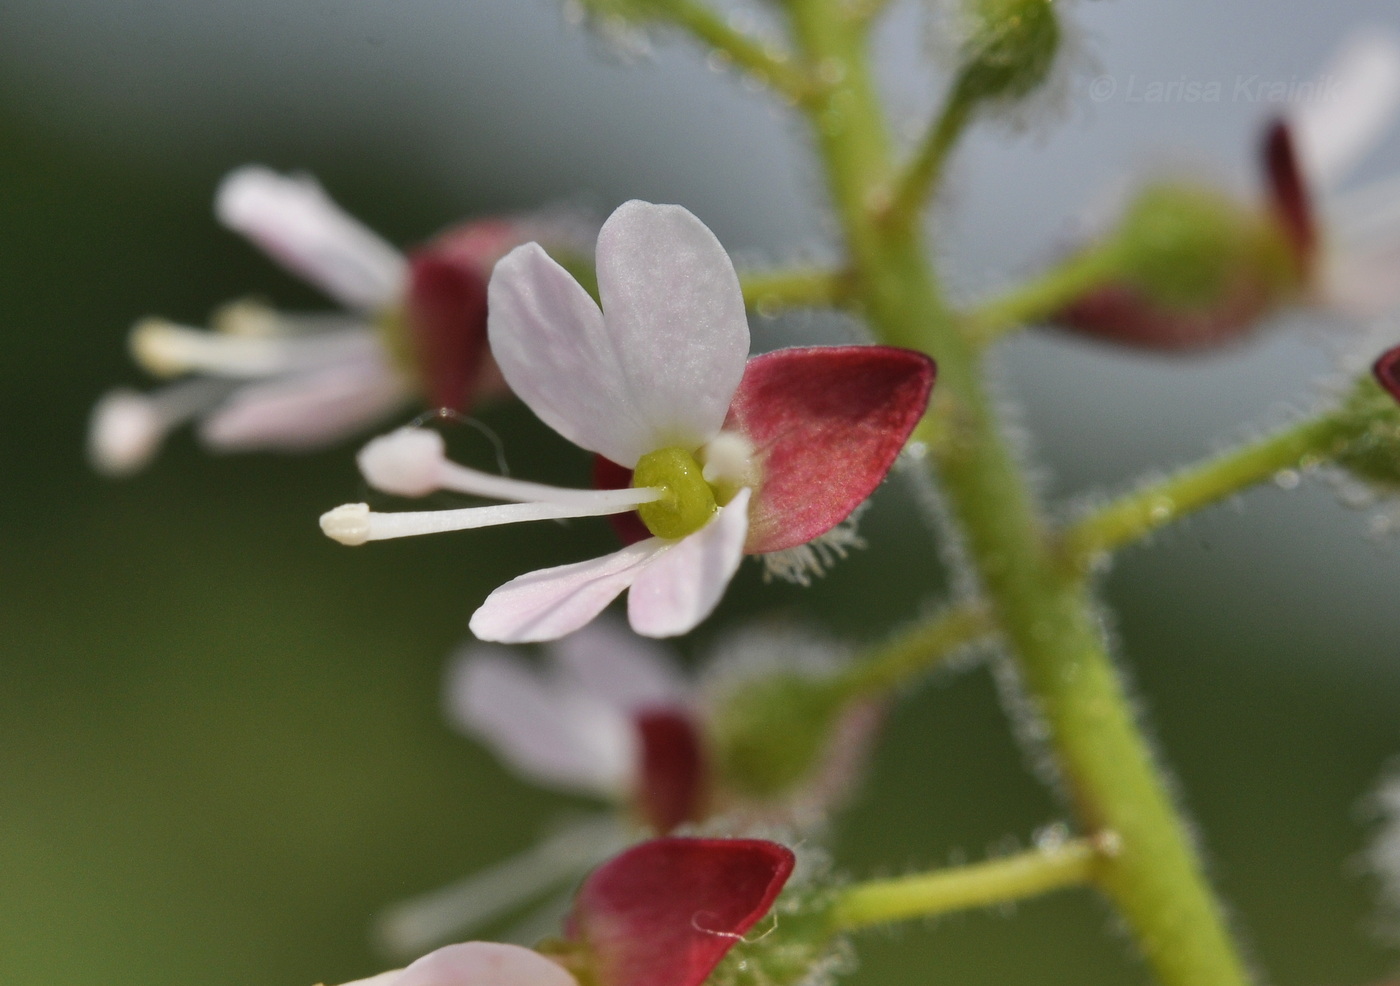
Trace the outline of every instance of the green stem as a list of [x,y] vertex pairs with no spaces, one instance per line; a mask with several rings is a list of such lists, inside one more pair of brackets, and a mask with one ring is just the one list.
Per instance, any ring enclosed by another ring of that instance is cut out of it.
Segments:
[[799,270],[746,272],[739,275],[746,305],[750,308],[766,314],[785,309],[831,307],[839,306],[850,297],[852,287],[848,273],[836,271],[797,269]]
[[1241,986],[1249,981],[1205,880],[1185,825],[1177,814],[1106,650],[1092,601],[1081,583],[1063,576],[1027,482],[1006,443],[983,380],[976,349],[957,330],[946,309],[919,236],[919,223],[877,223],[870,207],[891,184],[891,142],[860,35],[848,31],[829,0],[787,0],[795,32],[808,61],[839,82],[807,106],[851,258],[863,306],[875,334],[885,342],[919,348],[937,357],[941,369],[932,412],[947,422],[933,456],[949,502],[1028,691],[1048,727],[1051,744],[1082,830],[1116,832],[1122,851],[1103,863],[1100,884],[1123,912],[1161,982],[1169,986]]
[[791,56],[786,52],[736,29],[707,5],[697,0],[650,0],[648,6],[654,13],[686,31],[712,49],[722,54],[757,81],[772,88],[795,104],[810,99],[815,90],[811,79],[794,65]]
[[833,930],[853,930],[883,923],[920,918],[1025,899],[1068,887],[1079,886],[1092,882],[1103,857],[1092,841],[1080,839],[1053,848],[1039,849],[971,865],[888,880],[864,882],[845,888],[836,900],[829,920]]
[[1359,431],[1357,422],[1331,413],[1297,424],[1273,435],[1184,470],[1160,482],[1151,484],[1095,510],[1072,526],[1062,538],[1062,556],[1068,571],[1087,572],[1101,555],[1138,540],[1185,515],[1219,501],[1288,470],[1309,468],[1335,457]]
[[966,646],[995,632],[995,624],[986,608],[972,603],[948,609],[938,616],[905,630],[865,659],[852,665],[833,683],[843,700],[884,694],[924,674]]
[[986,345],[1008,331],[1045,320],[1090,290],[1113,278],[1121,269],[1121,251],[1115,243],[1104,243],[1094,248],[1078,253],[1061,264],[970,312],[963,319],[963,330],[975,344]]
[[895,185],[884,214],[889,221],[910,226],[915,225],[929,199],[940,183],[949,154],[971,118],[975,101],[962,97],[961,88],[955,85],[939,115],[929,128],[906,170]]

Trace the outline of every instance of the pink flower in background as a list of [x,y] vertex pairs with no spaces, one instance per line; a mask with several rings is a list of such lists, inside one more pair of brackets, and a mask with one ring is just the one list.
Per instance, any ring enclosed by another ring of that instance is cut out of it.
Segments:
[[421,957],[404,969],[389,971],[367,979],[358,980],[344,986],[578,986],[577,980],[559,964],[533,950],[510,944],[474,941],[446,946]]
[[749,334],[743,299],[732,263],[713,234],[684,208],[632,201],[621,206],[604,225],[597,243],[597,271],[602,307],[535,243],[520,246],[498,264],[489,288],[491,349],[510,388],[547,424],[576,444],[633,473],[631,489],[565,490],[478,473],[446,461],[438,436],[410,428],[371,443],[359,457],[366,479],[380,490],[412,496],[445,489],[516,502],[461,510],[382,514],[352,503],[323,515],[324,532],[345,544],[515,522],[637,512],[652,536],[598,559],[529,573],[497,589],[472,617],[471,629],[481,639],[505,642],[554,640],[586,624],[629,587],[628,619],[639,634],[661,637],[687,633],[713,610],[743,556],[798,549],[842,524],[882,481],[926,407],[935,374],[931,359],[909,350],[871,346],[796,348],[748,358]]
[[213,332],[146,318],[132,331],[131,346],[137,361],[157,376],[187,378],[147,394],[124,388],[109,392],[95,406],[89,440],[90,457],[98,470],[115,475],[134,473],[152,459],[169,430],[198,418],[200,440],[214,451],[301,450],[331,443],[416,403],[465,411],[478,395],[504,389],[488,352],[486,337],[486,284],[496,259],[541,231],[526,222],[494,219],[462,224],[405,256],[338,207],[311,178],[284,176],[256,165],[231,172],[218,189],[214,211],[224,225],[247,236],[276,260],[341,304],[344,313],[292,315],[250,301],[228,305],[215,316]]
[[1312,293],[1316,302],[1363,319],[1383,314],[1400,304],[1400,174],[1345,192],[1342,187],[1360,163],[1395,125],[1400,109],[1400,42],[1388,34],[1375,31],[1355,36],[1341,48],[1321,74],[1316,98],[1300,100],[1270,128],[1266,152],[1266,171],[1274,207],[1307,260]]

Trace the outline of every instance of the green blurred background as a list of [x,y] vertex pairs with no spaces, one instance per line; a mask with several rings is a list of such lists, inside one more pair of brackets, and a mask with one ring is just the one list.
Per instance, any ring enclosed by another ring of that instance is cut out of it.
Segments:
[[[344,551],[316,531],[319,512],[363,494],[346,448],[307,457],[206,457],[182,434],[147,473],[118,484],[91,475],[81,454],[89,404],[109,385],[141,379],[123,358],[125,329],[144,313],[200,322],[219,301],[252,293],[292,308],[323,303],[212,221],[209,200],[220,175],[247,160],[313,171],[341,202],[396,242],[415,243],[456,218],[568,200],[605,212],[627,196],[686,203],[744,258],[773,263],[824,251],[819,183],[797,128],[679,44],[636,63],[564,24],[550,0],[269,0],[227,5],[169,0],[8,0],[0,6],[0,540],[0,983],[297,986],[355,978],[383,967],[365,933],[375,909],[506,856],[578,805],[525,787],[439,721],[440,669],[488,588],[534,565],[588,556],[608,544],[602,525],[491,531]],[[1395,966],[1374,933],[1373,882],[1357,862],[1373,824],[1365,798],[1400,747],[1400,672],[1393,624],[1400,558],[1320,481],[1296,491],[1261,490],[1127,553],[1104,585],[1127,672],[1204,841],[1214,874],[1257,961],[1283,986],[1359,983]],[[1185,2],[1162,9],[1129,1],[1075,7],[1077,80],[1110,74],[1121,96],[1036,120],[1028,136],[982,131],[961,156],[939,226],[957,290],[968,296],[1036,268],[1116,182],[1182,162],[1245,188],[1252,140],[1269,107],[1230,98],[1217,106],[1131,103],[1131,81],[1306,77],[1352,24],[1397,22],[1392,3],[1272,4]],[[1006,392],[1016,395],[1053,498],[1115,487],[1269,424],[1327,373],[1347,328],[1287,323],[1242,349],[1202,363],[1138,360],[1057,339],[1018,339],[998,364]],[[888,873],[980,856],[1061,817],[1012,741],[989,672],[975,668],[919,688],[899,708],[859,801],[836,827],[835,859],[852,874]],[[1069,893],[1003,914],[975,914],[861,939],[859,983],[1100,984],[1144,981],[1106,909],[1086,894]],[[883,491],[862,529],[872,545],[810,590],[768,585],[747,571],[712,622],[682,645],[692,656],[745,619],[777,610],[859,642],[938,596],[937,548],[903,479]],[[921,64],[921,11],[901,6],[885,33],[887,86],[904,119],[921,120],[936,84]],[[570,481],[585,467],[518,407],[488,412],[517,473]],[[840,336],[839,323],[802,317],[757,326],[761,343]],[[1400,146],[1392,139],[1370,169],[1396,169]]]

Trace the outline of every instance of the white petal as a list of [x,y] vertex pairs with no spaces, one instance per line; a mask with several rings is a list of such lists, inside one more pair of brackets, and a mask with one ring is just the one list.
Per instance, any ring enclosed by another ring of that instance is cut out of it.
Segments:
[[546,424],[574,443],[630,468],[642,454],[655,449],[645,408],[637,406],[621,365],[622,355],[605,328],[603,316],[587,292],[536,244],[531,242],[516,249],[495,265],[489,287],[488,333],[492,354],[509,386]]
[[649,707],[682,705],[687,701],[690,689],[669,652],[632,632],[624,623],[605,615],[572,634],[558,640],[548,650],[549,656],[558,663],[561,672],[579,688],[607,702],[614,707],[630,712]]
[[496,589],[471,617],[470,628],[479,639],[507,643],[533,642],[557,639],[578,629],[590,621],[636,579],[645,565],[673,545],[656,538],[652,538],[596,559],[527,573]]
[[344,984],[344,986],[393,986],[405,970],[396,969],[367,978]]
[[1323,284],[1324,302],[1357,319],[1368,320],[1378,318],[1400,307],[1400,229],[1388,244],[1377,242],[1361,247],[1330,251],[1324,255]]
[[600,230],[596,252],[599,289],[608,335],[619,358],[623,386],[653,431],[648,451],[674,445],[694,450],[718,434],[743,373],[749,349],[749,330],[741,289],[731,260],[713,233],[688,210],[676,205],[655,205],[635,200],[620,205]]
[[697,626],[717,605],[741,561],[748,527],[747,510],[751,491],[743,489],[708,525],[678,542],[673,549],[653,561],[636,579],[629,594],[628,615],[633,629],[644,636],[665,637],[683,634]]
[[468,942],[443,947],[419,959],[407,967],[397,979],[393,980],[393,986],[578,986],[577,981],[559,965],[532,950],[520,946],[491,942]]
[[[391,955],[415,956],[445,941],[457,939],[564,884],[570,884],[628,844],[628,834],[616,814],[592,816],[568,825],[521,853],[445,887],[387,908],[376,921],[376,939]],[[520,941],[538,941],[546,932]]]
[[450,665],[447,691],[450,715],[459,727],[483,740],[514,770],[532,781],[556,788],[614,799],[625,793],[633,779],[636,757],[636,738],[633,723],[618,710],[593,696],[561,687],[559,683],[535,672],[502,650],[472,648]]
[[343,364],[319,371],[296,374],[242,387],[235,392],[225,404],[201,423],[200,437],[209,447],[221,451],[242,451],[262,449],[298,450],[330,444],[373,424],[406,403],[411,393],[407,383],[381,359]]
[[1325,187],[1335,187],[1365,154],[1378,143],[1400,109],[1400,45],[1389,35],[1373,32],[1354,37],[1345,44],[1320,76],[1318,97],[1300,102],[1290,113],[1306,176]]
[[406,261],[400,253],[331,200],[314,180],[307,177],[288,177],[259,166],[245,166],[226,176],[216,195],[215,212],[222,223],[248,237],[277,260],[349,308],[368,310],[382,308],[399,300],[406,280]]

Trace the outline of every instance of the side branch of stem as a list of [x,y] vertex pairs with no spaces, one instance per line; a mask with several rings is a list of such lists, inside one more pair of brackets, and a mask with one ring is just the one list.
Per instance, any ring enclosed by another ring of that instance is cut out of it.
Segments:
[[982,305],[963,316],[961,323],[964,333],[974,345],[984,346],[1012,330],[1035,324],[1050,317],[1087,292],[1111,279],[1120,267],[1119,253],[1115,244],[1105,243],[1079,253],[999,297]]
[[1094,880],[1102,856],[1094,841],[1080,838],[1052,848],[1039,849],[975,864],[892,879],[859,883],[845,889],[835,903],[830,919],[833,930],[853,930],[879,924],[926,917],[1035,897],[1062,888],[1084,885]]
[[763,314],[795,308],[827,308],[839,306],[850,298],[852,290],[851,278],[846,272],[815,269],[794,269],[790,270],[752,271],[740,273],[740,281],[746,306]]
[[720,53],[748,75],[795,103],[801,103],[811,98],[815,90],[812,79],[795,64],[790,54],[771,44],[735,28],[709,6],[699,0],[649,0],[648,7],[653,13],[685,31],[715,51]]
[[1098,557],[1143,538],[1159,528],[1254,485],[1271,480],[1283,471],[1307,468],[1328,461],[1344,448],[1356,426],[1331,413],[1306,421],[1145,486],[1090,513],[1069,528],[1061,538],[1062,564],[1067,573],[1081,574],[1090,570]]

